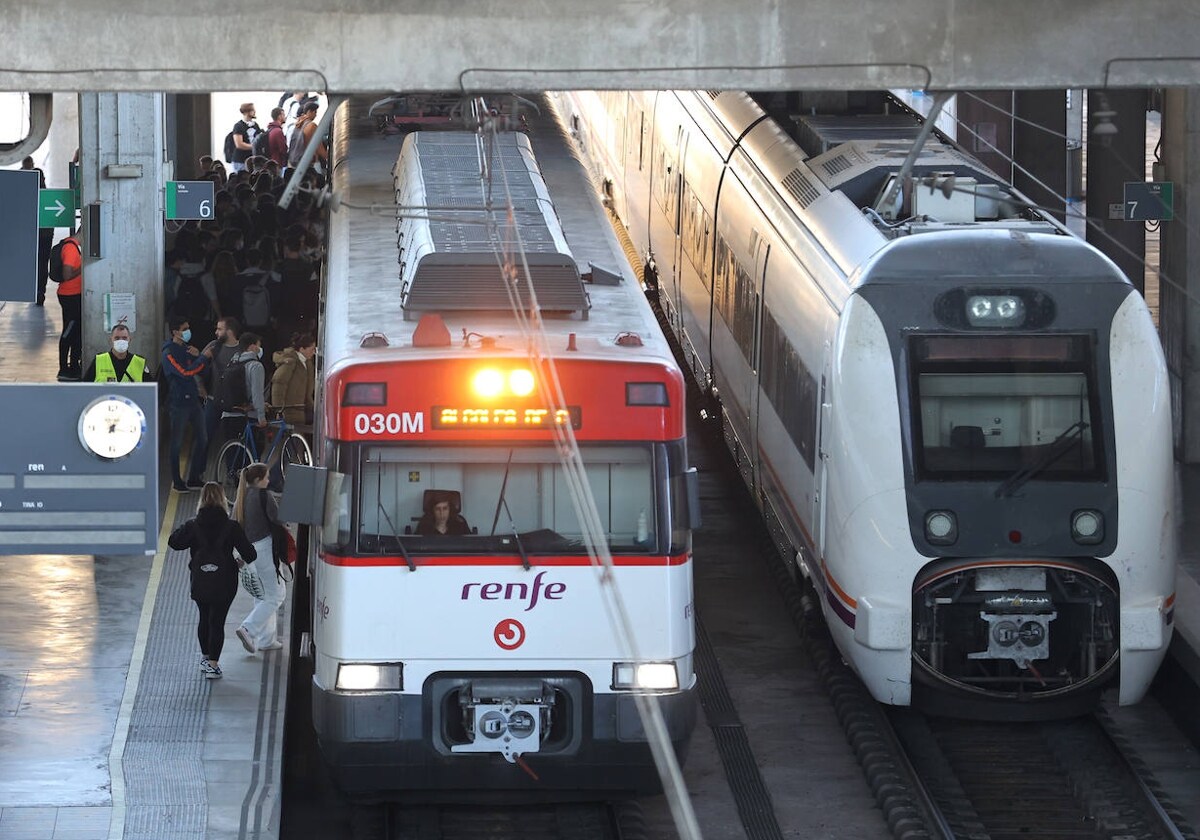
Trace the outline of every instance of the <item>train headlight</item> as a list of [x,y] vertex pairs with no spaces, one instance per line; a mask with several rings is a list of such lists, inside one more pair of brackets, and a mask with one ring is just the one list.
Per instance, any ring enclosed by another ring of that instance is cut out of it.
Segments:
[[1021,297],[1014,295],[975,295],[967,297],[966,308],[967,319],[971,326],[980,326],[1013,327],[1021,325],[1024,321],[1025,305]]
[[527,396],[531,394],[535,387],[535,380],[531,371],[524,369],[517,369],[510,371],[508,381],[510,391],[517,396]]
[[504,378],[501,372],[493,368],[485,368],[476,373],[472,381],[472,387],[475,394],[482,397],[496,397],[504,390]]
[[1073,538],[1077,543],[1086,545],[1097,544],[1104,540],[1104,518],[1100,511],[1083,509],[1075,511],[1071,517],[1071,533]]
[[342,663],[338,666],[336,689],[347,691],[381,691],[390,690],[397,691],[402,688],[402,663],[363,664],[353,663]]
[[678,673],[674,662],[619,663],[613,665],[613,690],[669,690],[678,688]]
[[928,542],[935,545],[951,545],[957,541],[957,522],[954,513],[950,511],[938,510],[927,513],[925,519],[925,535]]

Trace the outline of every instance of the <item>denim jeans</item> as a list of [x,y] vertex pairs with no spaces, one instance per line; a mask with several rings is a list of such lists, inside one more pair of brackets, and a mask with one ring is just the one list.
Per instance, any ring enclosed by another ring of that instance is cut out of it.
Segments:
[[207,448],[207,438],[203,410],[201,404],[197,401],[182,405],[170,405],[168,410],[170,419],[170,440],[169,457],[173,483],[177,485],[183,484],[179,462],[185,428],[190,425],[192,429],[193,444],[192,448],[189,473],[189,481],[200,481],[204,473]]

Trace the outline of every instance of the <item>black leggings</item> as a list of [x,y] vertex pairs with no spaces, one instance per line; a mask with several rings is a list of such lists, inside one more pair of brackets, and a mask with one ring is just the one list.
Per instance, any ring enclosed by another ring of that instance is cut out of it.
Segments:
[[63,326],[59,342],[59,360],[60,372],[71,372],[82,373],[81,295],[65,295],[59,294],[58,299],[62,308]]
[[229,610],[234,600],[232,596],[227,600],[214,602],[196,601],[199,612],[197,635],[202,654],[212,661],[218,661],[222,651],[225,638],[224,625]]

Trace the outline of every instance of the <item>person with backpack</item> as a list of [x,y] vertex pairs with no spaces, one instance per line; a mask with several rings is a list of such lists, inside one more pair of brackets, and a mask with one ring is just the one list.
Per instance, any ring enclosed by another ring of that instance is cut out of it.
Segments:
[[78,381],[82,374],[82,252],[77,228],[70,235],[52,247],[49,259],[49,278],[58,283],[57,295],[62,311],[63,320],[59,343],[59,370],[57,376],[58,381]]
[[[239,109],[243,117],[236,122],[231,132],[233,145],[232,155],[227,155],[227,159],[233,172],[239,172],[245,169],[247,159],[253,154],[253,144],[255,137],[262,131],[255,120],[255,106],[253,102],[242,103]],[[227,136],[226,148],[228,151],[229,141]]]
[[251,248],[243,252],[247,267],[236,276],[235,286],[238,290],[238,311],[242,325],[266,337],[271,337],[274,312],[272,285],[278,288],[278,284],[272,272],[267,271],[263,266],[264,254],[257,248]]
[[278,636],[277,611],[286,598],[286,587],[273,547],[275,534],[284,527],[279,517],[276,499],[268,489],[269,469],[265,463],[252,463],[241,471],[232,518],[242,525],[248,539],[252,541],[257,554],[264,562],[255,564],[252,571],[262,583],[262,596],[254,598],[253,606],[236,630],[236,635],[248,653],[283,648]]
[[[319,110],[319,103],[315,101],[308,101],[301,107],[301,112],[290,139],[288,150],[288,178],[298,165],[309,143],[313,142],[318,126],[316,114]],[[324,142],[317,138],[319,144],[312,162],[311,169],[323,183],[322,177],[327,161],[327,152]]]
[[237,592],[239,568],[248,563],[255,563],[258,555],[241,524],[228,516],[223,488],[217,482],[207,482],[202,489],[196,515],[171,533],[168,539],[169,546],[176,551],[189,550],[190,596],[198,608],[197,634],[202,656],[200,667],[205,679],[219,679],[223,675],[219,662],[225,640],[224,623]]
[[208,396],[204,404],[204,413],[206,432],[208,438],[210,451],[218,451],[225,438],[217,438],[222,412],[219,399],[223,379],[229,363],[240,350],[239,343],[241,327],[237,319],[231,316],[223,316],[216,321],[216,337],[204,349],[201,354],[209,360],[209,371]]
[[254,154],[276,162],[281,166],[285,166],[287,162],[288,145],[283,128],[284,112],[282,108],[277,107],[271,111],[271,120],[265,130],[255,139]]
[[221,380],[216,396],[221,413],[223,432],[226,439],[240,437],[247,420],[253,421],[261,432],[267,426],[264,390],[265,382],[265,370],[261,361],[262,353],[262,339],[257,333],[244,331],[239,340],[239,351],[230,361]]

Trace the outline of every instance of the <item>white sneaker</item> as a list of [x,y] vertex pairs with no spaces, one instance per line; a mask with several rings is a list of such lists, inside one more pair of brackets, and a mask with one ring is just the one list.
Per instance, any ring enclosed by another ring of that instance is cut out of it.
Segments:
[[254,654],[257,649],[254,642],[249,633],[244,627],[239,626],[236,631],[236,635],[248,653]]
[[258,647],[258,649],[263,651],[270,650],[277,650],[283,647],[281,640],[276,640],[272,642]]

